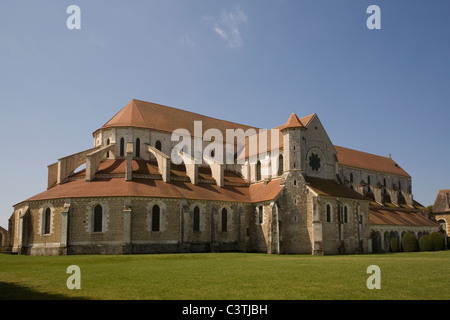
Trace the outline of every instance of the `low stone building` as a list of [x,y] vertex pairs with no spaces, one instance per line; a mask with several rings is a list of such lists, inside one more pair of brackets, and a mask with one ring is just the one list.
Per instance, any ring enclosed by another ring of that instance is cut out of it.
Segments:
[[348,254],[388,251],[388,238],[412,230],[417,235],[438,230],[438,225],[427,217],[425,208],[413,200],[410,176],[391,159],[373,155],[333,145],[316,113],[299,119],[294,113],[285,124],[267,131],[144,101],[133,100],[93,134],[95,147],[63,158],[48,166],[48,189],[41,193],[16,204],[9,225],[10,247],[14,253],[38,255],[83,254],[113,254],[238,251],[278,254]]
[[450,189],[443,189],[439,191],[433,206],[433,214],[434,218],[440,226],[441,230],[445,233],[446,237],[446,241],[448,242],[448,238],[450,234]]
[[429,234],[434,231],[438,231],[439,227],[429,214],[428,209],[413,199],[411,176],[405,171],[390,157],[384,157],[336,146],[340,170],[339,175],[344,183],[370,199],[370,222],[372,246],[372,251],[376,253],[390,251],[390,240],[394,237],[398,239],[400,247],[403,235],[407,232],[411,232],[418,239],[423,235]]
[[9,250],[10,249],[9,242],[9,238],[8,231],[2,227],[0,225],[0,252],[4,252]]

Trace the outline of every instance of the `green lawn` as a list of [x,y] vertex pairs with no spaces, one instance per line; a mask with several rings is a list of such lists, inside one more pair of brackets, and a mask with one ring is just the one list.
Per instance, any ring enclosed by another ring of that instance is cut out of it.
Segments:
[[[275,255],[231,253],[103,256],[59,256],[55,257],[23,256],[0,254],[0,299],[121,299],[196,300],[200,299],[229,300],[261,300],[338,299],[450,299],[449,281],[450,251],[372,255],[326,256]],[[81,272],[81,290],[69,290],[65,284],[69,276],[66,272],[69,265],[79,265]],[[381,271],[381,289],[368,290],[366,283],[369,276],[366,272],[369,265],[378,265]]]

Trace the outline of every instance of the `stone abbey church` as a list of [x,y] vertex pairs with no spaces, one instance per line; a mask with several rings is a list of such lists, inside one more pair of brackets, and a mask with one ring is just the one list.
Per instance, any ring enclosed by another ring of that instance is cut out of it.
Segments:
[[[36,255],[177,253],[182,252],[259,252],[273,254],[351,254],[389,251],[390,238],[397,237],[400,241],[403,233],[409,231],[418,236],[439,230],[439,225],[430,219],[427,210],[413,199],[411,177],[393,159],[333,145],[316,113],[300,118],[294,114],[286,117],[287,122],[274,129],[280,132],[276,147],[258,148],[251,154],[248,135],[244,143],[217,141],[219,147],[211,150],[201,163],[185,161],[194,156],[183,152],[183,163],[173,161],[173,150],[179,141],[173,141],[172,134],[176,129],[182,128],[193,134],[195,121],[201,121],[203,132],[214,127],[225,135],[227,130],[254,132],[259,129],[157,104],[136,100],[132,100],[109,121],[93,133],[94,147],[62,158],[48,166],[48,189],[15,205],[9,224],[9,244],[13,253]],[[229,155],[231,146],[233,163],[215,161],[213,155],[219,151],[224,157]],[[275,153],[278,162],[264,161]],[[202,141],[204,147],[211,143]]]

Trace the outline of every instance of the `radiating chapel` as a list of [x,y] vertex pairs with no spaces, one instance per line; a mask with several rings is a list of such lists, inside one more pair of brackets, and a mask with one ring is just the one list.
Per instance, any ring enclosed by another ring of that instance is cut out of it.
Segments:
[[[403,232],[411,232],[417,236],[439,230],[439,225],[430,219],[427,209],[413,199],[411,176],[392,159],[333,145],[316,113],[300,118],[295,114],[287,115],[285,123],[268,131],[145,101],[132,100],[104,125],[93,133],[93,148],[67,156],[48,166],[47,190],[14,205],[14,211],[9,221],[9,242],[13,253],[35,255],[177,253],[182,252],[259,252],[273,254],[351,254],[389,251],[390,238],[397,237],[400,242]],[[183,129],[194,146],[197,142],[195,123],[201,123],[201,161],[196,163],[195,148],[174,149],[181,142],[172,136],[177,129]],[[269,143],[252,148],[250,142],[268,132],[279,132],[278,136],[265,134]],[[214,147],[203,138],[210,128],[222,134],[221,140],[216,133]],[[247,132],[243,141],[224,139],[229,132]]]

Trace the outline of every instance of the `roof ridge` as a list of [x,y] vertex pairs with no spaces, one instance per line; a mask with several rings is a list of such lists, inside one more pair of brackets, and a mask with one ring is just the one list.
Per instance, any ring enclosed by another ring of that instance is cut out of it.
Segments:
[[[224,120],[186,110],[160,104],[137,99],[133,99],[117,113],[107,122],[93,133],[94,136],[99,130],[111,127],[130,126],[147,128],[164,131],[171,132],[177,128],[183,127],[188,128],[192,127],[195,120],[202,121],[209,124],[208,128],[211,127],[219,128],[225,134],[225,128],[241,128],[244,130],[253,129],[257,130],[261,128],[227,120]],[[171,122],[170,126],[168,123],[169,119]],[[155,117],[160,120],[155,120]]]
[[364,151],[354,149],[346,147],[345,147],[334,145],[334,147],[341,148],[357,152],[367,154],[373,156],[379,157],[391,160],[395,163],[397,164],[395,160],[390,157],[386,156],[379,155],[377,154]]
[[[306,128],[308,125],[310,121],[311,123],[311,120],[315,117],[313,116],[317,116],[317,114],[316,113],[312,113],[312,114],[305,116],[301,118],[300,117],[300,121],[305,125]],[[302,121],[305,120],[308,119],[308,121],[306,124]]]
[[334,145],[334,147],[337,153],[338,159],[339,164],[347,166],[359,168],[363,168],[369,170],[410,177],[410,176],[395,160],[390,157],[383,156],[371,153]]
[[131,99],[133,100],[142,103],[146,103],[155,105],[161,107],[168,108],[179,111],[188,113],[199,116],[203,118],[207,118],[213,120],[218,120],[218,121],[230,123],[247,127],[252,128],[259,129],[261,128],[257,127],[240,123],[234,121],[226,120],[215,117],[210,116],[187,110],[170,106],[165,105],[153,102],[137,99]]
[[290,116],[288,120],[283,127],[282,130],[289,128],[304,127],[306,127],[305,126],[294,112],[290,115]]
[[130,101],[132,102],[131,117],[132,119],[134,115],[134,112],[138,112],[137,116],[138,116],[140,121],[143,123],[145,123],[145,121],[140,108],[137,102],[139,102],[139,100],[133,99]]

